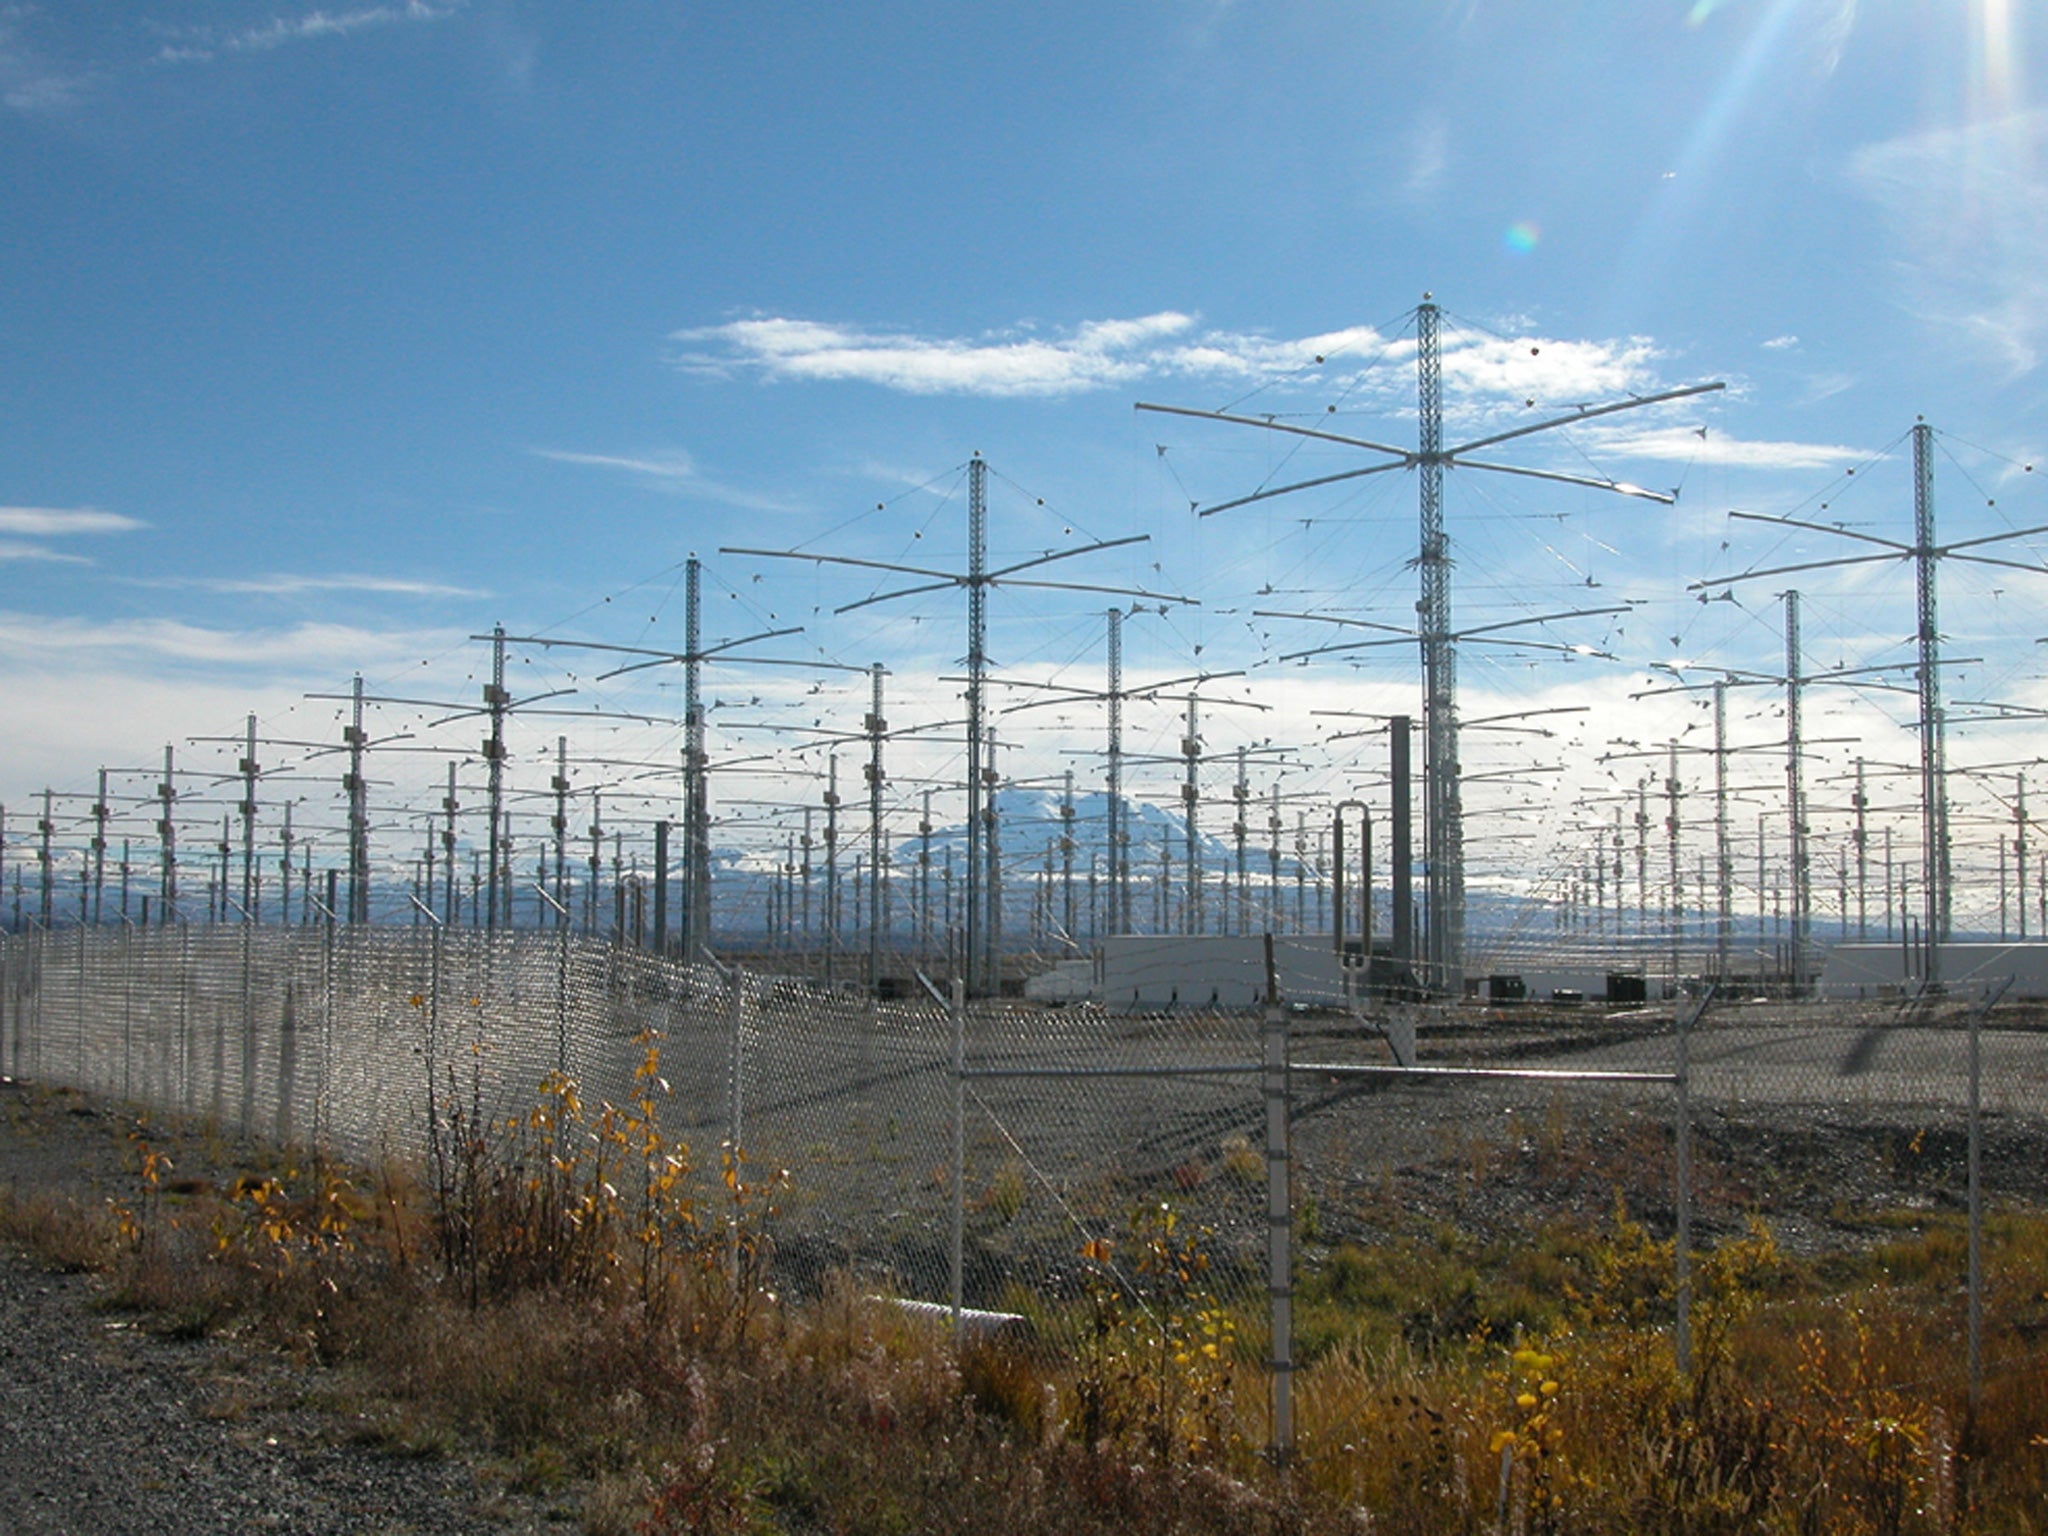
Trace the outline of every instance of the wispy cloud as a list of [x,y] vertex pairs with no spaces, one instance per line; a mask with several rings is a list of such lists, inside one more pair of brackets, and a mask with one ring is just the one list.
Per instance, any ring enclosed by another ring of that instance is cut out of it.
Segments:
[[347,625],[308,623],[273,629],[215,629],[162,618],[99,620],[0,611],[0,652],[13,666],[80,666],[88,657],[121,658],[133,663],[201,664],[276,673],[319,664],[336,673],[436,653],[460,642],[456,632],[430,634],[375,631]]
[[[1235,388],[1290,379],[1356,406],[1412,400],[1414,341],[1361,326],[1292,339],[1202,327],[1187,313],[1163,311],[1140,317],[1086,322],[1062,332],[1022,326],[972,337],[933,336],[772,315],[674,333],[679,368],[726,378],[748,374],[773,382],[813,381],[860,382],[917,395],[957,394],[993,397],[1053,397],[1160,380],[1215,381]],[[1445,339],[1443,374],[1449,390],[1504,401],[1574,402],[1642,388],[1653,380],[1659,350],[1642,337],[1613,342],[1504,338],[1460,333]]]
[[1674,462],[1710,464],[1762,470],[1810,470],[1860,463],[1869,457],[1868,450],[1835,445],[1784,441],[1746,440],[1698,427],[1668,426],[1642,430],[1616,430],[1594,433],[1602,454]]
[[88,508],[71,509],[19,506],[0,506],[0,533],[37,537],[55,537],[125,532],[145,528],[146,524],[132,517]]
[[327,592],[349,592],[425,598],[479,598],[489,595],[481,590],[419,580],[359,574],[312,575],[277,573],[246,578],[182,577],[129,578],[126,584],[140,587],[200,591],[229,595],[287,596]]
[[0,540],[0,562],[13,561],[31,561],[87,564],[92,563],[84,557],[14,540]]
[[652,488],[679,495],[690,495],[753,511],[783,513],[798,510],[792,503],[721,483],[702,474],[691,454],[682,449],[665,449],[627,454],[610,454],[537,448],[529,450],[534,456],[561,463],[616,471],[633,475]]
[[2039,254],[2048,244],[2048,186],[2036,169],[2048,144],[2048,110],[2033,110],[1961,126],[1915,133],[1864,147],[1851,160],[1850,179],[1887,214],[1898,243],[1905,303],[1926,321],[2017,376],[2037,367],[2048,336],[2048,275]]
[[248,54],[266,52],[296,43],[341,37],[366,30],[402,24],[444,20],[461,9],[461,0],[431,3],[427,0],[407,0],[343,10],[318,9],[292,16],[278,16],[260,25],[230,32],[200,29],[160,48],[157,61],[169,64],[206,62],[227,54]]

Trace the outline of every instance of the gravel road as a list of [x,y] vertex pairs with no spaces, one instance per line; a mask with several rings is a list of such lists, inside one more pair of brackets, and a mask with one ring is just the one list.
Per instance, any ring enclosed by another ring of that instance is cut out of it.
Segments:
[[[573,1494],[545,1500],[506,1491],[503,1475],[478,1456],[405,1457],[366,1442],[345,1410],[327,1406],[341,1397],[328,1374],[231,1340],[175,1341],[151,1334],[130,1315],[94,1307],[103,1283],[93,1276],[55,1273],[15,1251],[0,1250],[0,1531],[15,1536],[215,1536],[219,1533],[275,1532],[341,1536],[574,1530],[578,1519]],[[74,1098],[53,1099],[0,1081],[0,1183],[19,1193],[65,1189],[90,1200],[118,1191],[125,1129],[115,1116]]]

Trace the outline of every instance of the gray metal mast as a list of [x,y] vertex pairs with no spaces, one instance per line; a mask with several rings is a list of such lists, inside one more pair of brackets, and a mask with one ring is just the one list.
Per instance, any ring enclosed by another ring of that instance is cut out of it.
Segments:
[[1682,977],[1682,941],[1684,926],[1684,911],[1681,869],[1681,786],[1678,774],[1678,746],[1673,740],[1667,747],[1667,775],[1665,783],[1667,806],[1666,823],[1668,858],[1668,904],[1672,983],[1676,991]]
[[1235,811],[1234,830],[1237,879],[1235,932],[1242,934],[1250,930],[1250,905],[1248,897],[1247,826],[1249,791],[1247,775],[1247,749],[1241,745],[1237,748],[1237,775],[1233,788]]
[[1185,776],[1181,791],[1184,804],[1185,855],[1184,874],[1183,932],[1197,936],[1205,931],[1203,876],[1198,827],[1199,785],[1199,767],[1201,756],[1197,695],[1191,693],[1187,701],[1185,734],[1181,742],[1181,752],[1185,762]]
[[1428,986],[1440,992],[1460,986],[1463,972],[1465,908],[1462,807],[1458,753],[1456,649],[1451,633],[1450,563],[1443,526],[1439,310],[1427,294],[1417,311],[1419,432],[1417,462],[1420,510],[1420,624],[1425,703],[1425,969]]
[[[558,734],[556,771],[551,778],[550,786],[554,795],[554,809],[549,826],[553,834],[555,874],[554,888],[556,927],[566,926],[569,919],[566,882],[568,822],[567,812],[570,783],[567,766],[567,737]],[[453,766],[451,762],[450,801],[453,799]]]
[[1733,875],[1728,816],[1726,681],[1716,680],[1713,691],[1715,781],[1716,896],[1717,906],[1716,949],[1716,976],[1724,979],[1728,972],[1733,926],[1732,909]]
[[966,802],[967,822],[967,887],[964,941],[964,985],[971,996],[984,990],[988,982],[982,970],[984,916],[979,908],[983,838],[984,757],[986,657],[986,556],[987,520],[986,463],[976,451],[968,464],[968,650]]
[[40,915],[42,929],[47,932],[53,925],[54,914],[53,867],[53,791],[47,786],[43,792],[42,815],[38,823],[40,840],[38,854],[40,869]]
[[2015,828],[2016,886],[2018,913],[2018,936],[2024,942],[2028,937],[2027,906],[2026,782],[2024,772],[2016,776],[2016,795],[2014,815]]
[[1867,906],[1868,838],[1867,819],[1868,801],[1865,776],[1865,760],[1859,756],[1856,761],[1855,788],[1853,802],[1855,825],[1853,834],[1857,863],[1857,888],[1858,942],[1868,942]]
[[[106,814],[106,770],[100,767],[100,795],[92,804],[92,926],[98,928],[106,888]],[[2026,885],[2021,880],[2021,890]]]
[[1801,707],[1803,688],[1798,590],[1785,592],[1785,672],[1787,735],[1788,830],[1792,888],[1789,940],[1790,977],[1795,994],[1804,988],[1806,975],[1806,952],[1811,911],[1810,868],[1807,815],[1802,762],[1803,740]]
[[1922,750],[1925,927],[1927,944],[1926,979],[1931,984],[1940,981],[1940,945],[1949,940],[1951,911],[1950,886],[1951,869],[1945,763],[1945,719],[1941,690],[1936,571],[1940,550],[1936,547],[1932,457],[1932,429],[1922,421],[1912,428],[1914,489],[1919,709]]
[[246,717],[245,752],[238,766],[243,780],[243,795],[238,809],[242,822],[242,903],[244,922],[258,921],[257,886],[257,868],[255,848],[255,827],[257,812],[256,788],[260,770],[256,755],[257,717],[252,713]]
[[886,780],[882,747],[888,727],[883,712],[883,664],[877,661],[871,665],[871,709],[864,722],[869,739],[870,757],[864,769],[868,787],[870,866],[868,927],[869,931],[867,984],[870,989],[879,989],[882,943],[888,912],[885,873],[888,867],[884,833],[883,792]]
[[701,627],[700,562],[693,554],[686,562],[684,809],[684,954],[691,963],[705,960],[711,939],[708,786],[708,756],[705,741],[705,720],[701,697]]
[[838,846],[837,821],[840,798],[837,788],[837,753],[828,754],[828,777],[824,800],[826,814],[823,832],[826,883],[824,897],[825,959],[827,981],[835,979],[835,962],[840,933],[841,912],[838,867]]
[[[982,814],[985,820],[983,891],[985,906],[983,930],[984,956],[983,979],[992,996],[1000,993],[1003,902],[1001,870],[999,797],[1000,774],[996,766],[997,742],[994,727],[986,729],[987,762],[982,770],[985,792]],[[973,891],[969,890],[969,911],[973,906]]]
[[[490,735],[482,745],[488,766],[488,809],[489,823],[486,880],[487,898],[485,920],[486,929],[496,929],[500,920],[501,861],[503,857],[503,767],[505,756],[504,721],[510,698],[504,684],[506,634],[502,623],[493,627],[491,681],[483,691],[490,722]],[[510,889],[504,890],[504,920],[510,924]]]
[[367,741],[363,720],[364,693],[362,676],[358,673],[353,678],[351,723],[343,729],[344,742],[348,746],[350,767],[344,782],[349,798],[348,825],[349,888],[348,921],[357,925],[368,921],[369,879],[367,787],[363,771],[363,759]]
[[1060,808],[1061,831],[1059,842],[1061,858],[1063,897],[1062,905],[1063,943],[1070,949],[1074,947],[1077,919],[1074,880],[1074,823],[1076,814],[1073,797],[1073,772],[1068,768],[1064,774],[1063,796]]
[[161,816],[157,827],[161,843],[160,866],[160,923],[167,925],[176,921],[178,896],[176,834],[174,807],[176,799],[173,746],[167,744],[164,750],[164,775],[157,788],[157,797],[161,806]]
[[458,876],[456,862],[458,800],[457,763],[451,759],[448,764],[447,790],[441,805],[447,819],[441,835],[443,852],[445,890],[443,920],[446,925],[456,925],[459,919],[458,900]]
[[1122,778],[1122,610],[1113,607],[1108,611],[1107,654],[1108,744],[1107,762],[1108,790],[1107,827],[1109,862],[1109,932],[1120,935],[1131,932],[1128,845]]

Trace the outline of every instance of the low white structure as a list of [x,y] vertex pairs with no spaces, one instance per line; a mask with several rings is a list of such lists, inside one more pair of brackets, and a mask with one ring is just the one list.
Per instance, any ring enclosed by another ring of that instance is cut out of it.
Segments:
[[[1936,971],[1942,985],[1952,994],[2013,979],[2008,997],[2048,998],[2048,942],[1951,942],[1940,946]],[[1817,987],[1819,997],[1832,1001],[1897,996],[1918,986],[1926,968],[1924,947],[1892,944],[1839,944],[1829,950]]]
[[[1266,997],[1265,936],[1120,936],[1103,939],[1097,953],[1096,995],[1113,1011],[1146,1011],[1170,1009],[1244,1009],[1259,1006]],[[1279,994],[1288,1003],[1337,1006],[1345,1002],[1345,983],[1330,936],[1300,935],[1272,939]]]

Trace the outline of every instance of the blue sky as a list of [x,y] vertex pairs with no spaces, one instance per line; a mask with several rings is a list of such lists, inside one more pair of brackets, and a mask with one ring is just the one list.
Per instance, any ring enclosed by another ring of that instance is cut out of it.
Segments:
[[[998,557],[1145,532],[1150,545],[1071,563],[1090,580],[1200,597],[1203,606],[1131,623],[1137,676],[1244,669],[1230,689],[1273,710],[1218,709],[1209,743],[1299,746],[1289,793],[1371,776],[1374,761],[1321,747],[1310,707],[1413,707],[1413,651],[1364,652],[1366,667],[1280,665],[1330,631],[1249,616],[1262,605],[1405,622],[1413,601],[1413,477],[1398,473],[1200,520],[1188,508],[1358,461],[1246,429],[1134,413],[1137,400],[1327,417],[1374,441],[1411,441],[1413,308],[1427,290],[1444,306],[1452,435],[1699,380],[1724,393],[1529,441],[1522,463],[1683,492],[1677,507],[1453,471],[1448,501],[1461,623],[1628,602],[1631,613],[1542,631],[1615,659],[1465,658],[1466,715],[1584,704],[1556,734],[1468,747],[1479,769],[1567,765],[1571,792],[1528,774],[1485,878],[1539,880],[1585,816],[1580,793],[1642,770],[1595,763],[1616,737],[1662,741],[1698,718],[1689,702],[1629,702],[1658,660],[1773,668],[1773,582],[1703,605],[1687,583],[1829,553],[1826,539],[1729,521],[1731,507],[1909,533],[1903,435],[1919,414],[1942,429],[1942,527],[1959,538],[2048,523],[2036,477],[2048,308],[2040,28],[2007,0],[1552,3],[691,6],[498,0],[162,3],[0,3],[0,661],[8,681],[0,792],[11,819],[38,793],[234,731],[250,709],[281,737],[330,739],[333,692],[360,668],[376,691],[470,698],[486,627],[657,647],[682,643],[677,561],[706,558],[709,638],[804,623],[790,656],[891,667],[892,723],[943,719],[961,643],[957,598],[831,614],[873,579],[718,554],[732,544],[957,565],[966,457],[991,461]],[[1962,696],[2040,704],[2040,577],[1951,567],[1943,592]],[[1812,666],[1894,661],[1912,629],[1910,584],[1889,569],[1802,579]],[[991,649],[1010,676],[1096,680],[1104,597],[999,595]],[[855,730],[865,703],[832,677],[733,670],[727,718]],[[1016,717],[1019,774],[1090,773],[1100,719],[1081,709]],[[1810,709],[1878,760],[1902,756],[1904,702],[1840,691]],[[676,690],[599,685],[559,651],[523,655],[518,676],[623,710],[674,710]],[[384,809],[392,845],[415,839],[423,768],[393,764]],[[2030,726],[1958,736],[1965,765],[2031,757]],[[673,758],[672,728],[605,727],[587,751]],[[904,744],[901,795],[958,759]],[[794,744],[798,733],[723,733],[725,757]],[[561,725],[534,719],[518,747],[528,775]],[[1774,729],[1760,696],[1738,713],[1745,741]],[[1160,707],[1132,727],[1170,744],[1180,723]],[[1822,778],[1859,748],[1832,745],[1813,765]]]

